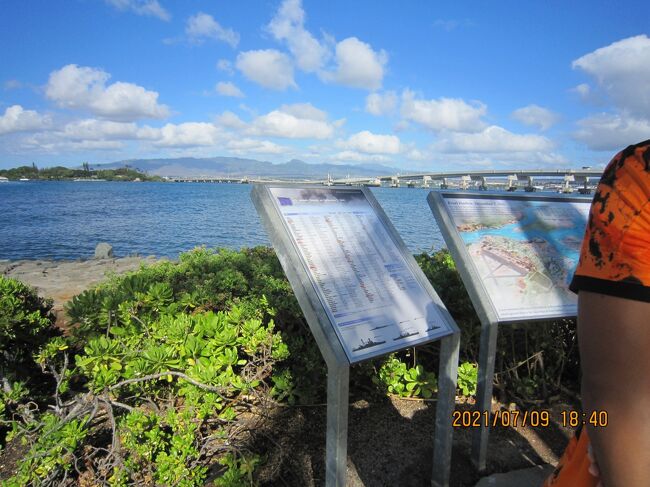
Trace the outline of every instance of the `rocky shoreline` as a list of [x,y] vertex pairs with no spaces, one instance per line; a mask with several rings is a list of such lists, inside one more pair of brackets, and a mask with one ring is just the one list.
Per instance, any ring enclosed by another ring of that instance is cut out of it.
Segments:
[[53,300],[53,311],[57,317],[57,323],[62,324],[64,320],[63,309],[64,304],[74,296],[99,283],[114,274],[121,274],[138,269],[141,264],[150,265],[161,260],[154,256],[130,256],[121,258],[107,258],[71,261],[36,260],[20,260],[16,261],[0,260],[0,274],[20,281],[36,289],[39,295]]

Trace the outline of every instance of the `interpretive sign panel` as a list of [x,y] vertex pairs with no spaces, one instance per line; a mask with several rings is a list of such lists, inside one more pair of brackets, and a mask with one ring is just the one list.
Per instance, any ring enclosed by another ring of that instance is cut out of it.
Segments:
[[573,271],[576,267],[591,203],[589,198],[489,194],[439,193],[442,198],[442,205],[449,217],[453,228],[445,229],[457,234],[463,245],[458,250],[465,255],[464,260],[474,267],[474,272],[490,300],[499,322],[544,319],[576,315],[576,297],[568,288]]
[[407,261],[409,257],[400,248],[395,232],[388,229],[389,222],[378,214],[378,206],[373,197],[360,188],[320,188],[270,187],[274,206],[279,213],[321,303],[348,358],[351,363],[441,338],[454,331],[440,311],[442,306],[438,299],[434,299],[414,272],[422,272]]

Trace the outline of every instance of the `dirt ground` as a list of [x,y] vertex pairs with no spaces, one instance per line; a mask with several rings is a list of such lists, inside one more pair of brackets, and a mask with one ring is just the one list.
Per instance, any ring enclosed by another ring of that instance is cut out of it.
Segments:
[[[351,487],[365,486],[415,487],[430,486],[436,406],[435,401],[410,400],[391,397],[364,398],[351,391],[348,438],[348,469],[347,484]],[[536,409],[549,411],[551,422],[548,427],[493,428],[490,435],[487,469],[479,475],[471,463],[472,428],[458,428],[454,429],[450,487],[472,487],[481,477],[494,473],[510,471],[547,463],[555,464],[567,443],[571,430],[560,425],[561,412],[575,409],[577,405],[568,399]],[[268,443],[262,477],[276,479],[262,484],[272,486],[313,487],[324,485],[324,466],[326,405],[296,407],[277,407],[260,436],[259,444]],[[0,273],[19,279],[36,288],[41,295],[53,298],[55,309],[61,318],[63,304],[74,295],[101,281],[108,274],[138,269],[141,262],[152,263],[156,258],[128,257],[129,258],[70,262],[24,261],[12,262],[0,261]],[[9,444],[0,454],[0,479],[5,478],[25,452],[19,445]],[[470,405],[457,403],[456,410],[471,410]],[[494,403],[493,410],[506,406]]]
[[[352,487],[369,486],[429,487],[431,479],[436,401],[422,401],[387,397],[376,398],[371,402],[361,399],[351,402],[349,413],[347,485]],[[561,411],[574,409],[570,403],[559,402],[546,408],[552,420],[548,427],[493,428],[490,437],[486,472],[478,473],[471,463],[472,428],[458,428],[454,430],[450,487],[472,487],[483,477],[495,473],[511,471],[549,463],[554,465],[566,446],[572,430],[560,426]],[[266,434],[275,438],[275,455],[284,457],[283,465],[277,465],[279,458],[269,458],[265,468],[270,470],[279,469],[275,474],[276,480],[264,485],[317,487],[324,485],[325,423],[325,405],[313,407],[288,407],[278,409]],[[472,406],[457,403],[457,410],[470,410]]]

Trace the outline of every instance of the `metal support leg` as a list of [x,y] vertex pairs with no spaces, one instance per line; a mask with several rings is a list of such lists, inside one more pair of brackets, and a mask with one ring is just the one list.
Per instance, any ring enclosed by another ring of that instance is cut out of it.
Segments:
[[347,469],[347,444],[348,422],[349,386],[349,365],[333,365],[328,367],[327,406],[326,460],[326,487],[344,487],[346,483]]
[[453,434],[452,417],[455,406],[455,399],[459,353],[460,333],[456,333],[441,339],[441,347],[438,380],[438,395],[435,426],[433,460],[432,487],[448,487],[449,483]]
[[[481,331],[478,370],[477,403],[476,409],[481,412],[486,411],[491,412],[491,406],[496,349],[498,327],[498,323],[491,323],[482,325]],[[489,434],[489,426],[482,425],[478,428],[474,429],[472,441],[472,461],[479,472],[484,471],[486,467],[487,450]]]

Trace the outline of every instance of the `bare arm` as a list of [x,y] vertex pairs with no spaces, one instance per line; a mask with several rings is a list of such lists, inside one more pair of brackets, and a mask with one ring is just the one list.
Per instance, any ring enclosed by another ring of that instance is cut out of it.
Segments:
[[606,428],[595,428],[588,425],[589,434],[605,487],[647,486],[650,478],[650,303],[630,300],[580,290],[579,297],[578,335],[583,374],[582,385],[582,399],[584,412],[607,411],[609,422]]

